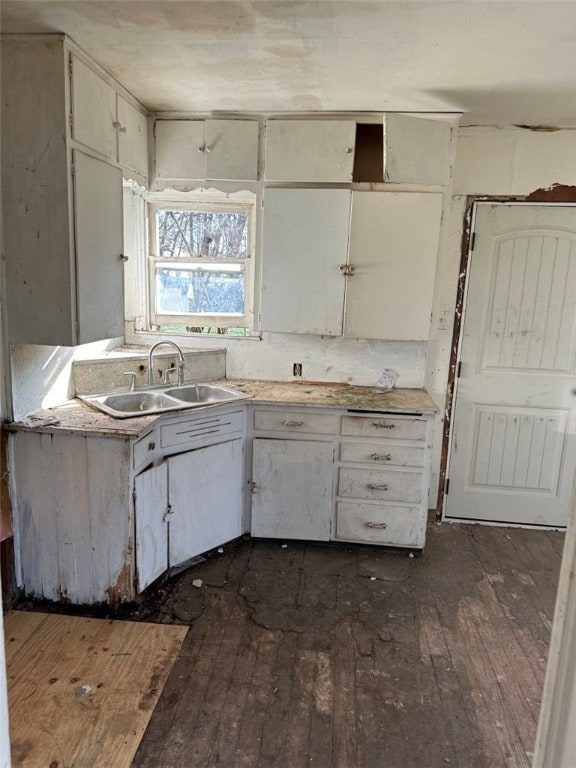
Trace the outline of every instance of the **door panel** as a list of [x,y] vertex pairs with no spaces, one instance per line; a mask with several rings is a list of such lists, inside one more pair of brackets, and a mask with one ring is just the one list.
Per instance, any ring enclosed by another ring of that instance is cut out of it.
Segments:
[[576,208],[567,206],[500,205],[479,204],[475,222],[476,244],[471,257],[467,298],[461,344],[461,374],[457,383],[449,473],[450,485],[444,508],[446,518],[471,519],[560,527],[566,524],[576,468],[575,367],[576,273]]
[[164,462],[136,476],[135,481],[136,560],[138,585],[139,593],[168,569],[167,514],[168,510],[168,481],[167,464]]

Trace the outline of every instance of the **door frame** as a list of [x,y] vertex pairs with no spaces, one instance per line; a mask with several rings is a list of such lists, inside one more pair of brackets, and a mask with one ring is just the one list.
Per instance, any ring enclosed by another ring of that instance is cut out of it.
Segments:
[[[448,375],[446,394],[445,416],[442,429],[442,444],[439,473],[438,493],[436,511],[436,521],[444,520],[444,507],[452,433],[453,431],[457,373],[464,321],[466,295],[468,287],[472,234],[474,230],[476,207],[479,203],[495,204],[540,205],[556,206],[576,203],[576,187],[557,185],[548,190],[538,190],[528,196],[467,196],[461,242],[461,256],[459,269]],[[504,523],[493,523],[502,526],[508,525]]]

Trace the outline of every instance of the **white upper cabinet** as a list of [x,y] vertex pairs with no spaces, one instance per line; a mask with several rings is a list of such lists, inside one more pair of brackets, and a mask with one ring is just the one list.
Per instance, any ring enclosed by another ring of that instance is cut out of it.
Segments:
[[311,189],[266,189],[264,204],[264,230],[261,307],[261,330],[289,333],[303,333],[371,339],[412,340],[428,340],[443,198],[442,193],[352,192],[348,190]]
[[[77,143],[96,152],[109,161],[120,164],[128,171],[137,172],[136,180],[147,185],[148,173],[148,157],[147,116],[125,98],[91,66],[75,54],[70,54],[71,94],[71,138]],[[126,176],[133,177],[130,172]]]
[[116,161],[117,154],[116,107],[116,92],[96,71],[74,54],[70,56],[71,76],[72,137],[74,141],[94,150],[111,161]]
[[342,316],[344,301],[345,280],[341,267],[346,264],[347,256],[351,192],[347,190],[313,189],[267,189],[265,194],[261,304],[261,330],[339,336],[342,332]]
[[356,125],[355,121],[337,120],[269,120],[266,125],[266,142],[265,177],[267,181],[325,182],[352,182]]
[[148,158],[148,117],[118,93],[117,98],[118,148],[118,162],[126,169],[133,171],[148,180],[149,167]]
[[451,124],[444,121],[391,113],[384,116],[384,182],[426,185],[449,185],[451,178]]
[[[70,49],[62,36],[22,35],[2,40],[2,91],[4,109],[2,119],[2,169],[4,193],[2,203],[8,336],[11,343],[72,346],[89,341],[120,337],[124,335],[123,272],[122,171],[109,155],[117,137],[113,126],[113,142],[104,130],[117,95],[103,81],[81,62],[79,81],[87,88],[95,88],[94,103],[98,105],[91,113],[94,123],[82,113],[81,103],[88,109],[90,90],[80,98],[69,90],[68,68]],[[70,107],[75,98],[76,129],[83,141],[81,146],[70,136]],[[96,116],[99,112],[107,118],[98,124]]]
[[352,198],[352,210],[348,261],[350,274],[346,282],[346,309],[344,319],[344,336],[367,339],[413,340],[428,340],[429,334],[443,199],[442,193],[384,192],[354,192]]
[[201,179],[220,180],[237,180],[256,181],[258,176],[258,122],[254,120],[157,120],[155,126],[156,155],[155,172],[156,179],[177,180]]

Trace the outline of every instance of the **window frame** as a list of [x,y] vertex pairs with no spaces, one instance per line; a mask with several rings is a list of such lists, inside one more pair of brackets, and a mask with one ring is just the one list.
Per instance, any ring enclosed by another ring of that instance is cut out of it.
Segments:
[[[213,200],[189,197],[185,199],[171,198],[155,199],[149,196],[146,207],[148,238],[147,253],[148,270],[147,310],[148,326],[152,333],[167,325],[183,325],[187,328],[247,328],[249,337],[255,334],[255,269],[256,197],[253,201]],[[244,314],[195,314],[183,312],[173,314],[156,312],[156,267],[160,264],[172,267],[177,264],[216,264],[221,265],[226,264],[241,264],[244,268]],[[246,257],[233,259],[200,257],[192,258],[162,259],[158,253],[157,210],[189,211],[229,213],[245,213],[247,218],[247,242]],[[199,335],[200,332],[186,330],[187,335]]]

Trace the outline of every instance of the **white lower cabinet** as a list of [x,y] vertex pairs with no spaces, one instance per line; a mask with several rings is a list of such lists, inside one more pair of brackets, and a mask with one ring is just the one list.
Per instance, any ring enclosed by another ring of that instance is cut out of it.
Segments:
[[272,439],[258,438],[253,441],[252,504],[252,517],[251,532],[254,536],[276,538],[326,540],[330,539],[330,526],[332,505],[333,441],[290,439]]
[[168,569],[239,536],[243,534],[243,479],[244,465],[243,439],[237,439],[185,452],[167,459],[136,476],[134,487],[137,587],[140,592]]
[[253,416],[252,481],[252,535],[264,537],[321,540],[335,540],[422,549],[425,541],[433,418],[431,414],[406,415],[361,413],[353,414],[340,410],[317,412],[308,409],[255,407]]

